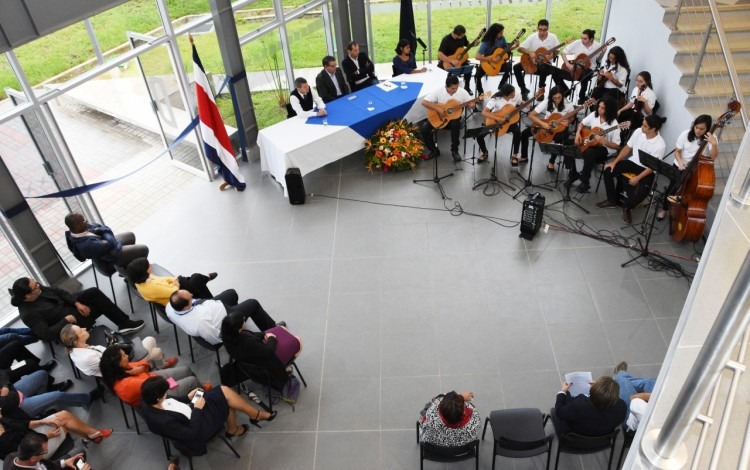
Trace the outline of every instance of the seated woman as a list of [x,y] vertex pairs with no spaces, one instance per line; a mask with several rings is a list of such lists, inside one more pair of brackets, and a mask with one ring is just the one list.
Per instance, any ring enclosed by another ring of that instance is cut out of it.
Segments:
[[421,413],[420,422],[420,441],[438,446],[451,447],[466,445],[478,438],[478,433],[481,422],[480,417],[471,401],[474,396],[473,392],[467,392],[459,393],[452,391],[444,395],[439,395],[431,400],[425,407]]
[[[532,127],[538,127],[541,129],[550,129],[550,124],[544,121],[554,114],[560,114],[564,115],[575,109],[571,102],[565,99],[563,92],[559,87],[555,86],[550,91],[547,99],[541,102],[528,114],[533,124],[526,127],[520,135],[521,143],[521,157],[517,160],[520,162],[528,161],[528,143],[529,139],[532,135]],[[554,143],[562,143],[566,141],[569,135],[568,128],[569,123],[566,121],[559,124],[565,128],[555,135],[553,139]],[[557,155],[551,154],[547,166],[547,171],[554,172]],[[571,171],[575,171],[575,162],[566,157],[566,167],[572,167]]]
[[207,392],[193,403],[196,389],[185,395],[168,398],[169,385],[165,379],[157,376],[147,379],[143,384],[140,392],[143,399],[142,414],[150,430],[156,434],[181,443],[190,448],[194,455],[202,455],[207,452],[206,443],[226,425],[225,436],[229,438],[244,435],[250,427],[246,424],[238,424],[236,414],[239,410],[250,418],[250,422],[254,424],[261,420],[272,421],[276,416],[276,412],[271,413],[254,408],[232,389],[225,386],[218,387]]
[[[270,387],[281,391],[289,379],[290,370],[286,370],[286,366],[301,353],[302,343],[299,338],[289,333],[284,326],[270,326],[275,324],[268,316],[268,323],[257,325],[264,331],[260,333],[244,330],[245,319],[241,313],[231,313],[223,319],[221,327],[221,336],[224,346],[231,357],[240,362],[258,366],[268,372],[270,380]],[[243,381],[250,378],[242,373],[236,380]]]
[[0,408],[5,416],[13,416],[20,411],[33,418],[39,417],[46,411],[52,408],[63,409],[70,407],[88,407],[92,401],[101,396],[98,387],[87,393],[69,393],[61,391],[73,386],[72,382],[68,380],[63,384],[50,386],[51,380],[47,372],[42,370],[37,371],[23,377],[14,383],[10,381],[6,372],[0,369]]
[[558,394],[552,416],[553,423],[558,436],[572,432],[586,436],[600,436],[608,434],[625,421],[627,413],[627,405],[620,397],[620,388],[618,384],[612,377],[603,376],[592,383],[588,396],[581,394],[573,398],[569,392],[571,384],[565,383]]
[[597,79],[596,85],[592,92],[592,97],[598,100],[606,96],[611,96],[619,102],[620,98],[626,93],[626,82],[630,74],[630,67],[624,50],[618,46],[614,46],[608,52],[607,59],[600,70]]
[[[651,74],[647,71],[641,71],[636,78],[636,85],[633,89],[628,102],[618,112],[618,122],[631,121],[630,129],[636,129],[642,125],[642,122],[645,117],[652,114],[656,103],[657,98],[651,81]],[[625,130],[624,137],[628,135],[629,131]]]
[[39,420],[31,420],[26,413],[12,417],[0,415],[0,459],[4,459],[6,455],[16,451],[23,437],[30,432],[34,431],[45,435],[48,439],[48,455],[53,455],[66,438],[68,431],[84,439],[98,444],[112,434],[113,429],[95,429],[79,419],[70,412],[63,410]]
[[427,67],[423,67],[417,70],[416,60],[411,50],[411,43],[405,39],[401,39],[398,43],[395,51],[397,55],[393,58],[393,72],[394,76],[404,74],[423,73],[427,71]]
[[[88,330],[73,324],[68,324],[61,330],[60,339],[72,361],[80,371],[89,376],[102,377],[99,365],[106,347],[101,345],[88,345],[90,335]],[[133,354],[135,359],[139,361],[147,361],[152,369],[164,369],[171,368],[178,362],[178,358],[174,357],[165,360],[162,350],[157,347],[155,338],[149,336],[143,339],[137,337],[131,338],[133,346]]]
[[128,263],[127,270],[128,278],[133,283],[140,294],[145,300],[166,306],[172,293],[180,289],[184,289],[192,293],[194,297],[201,299],[211,299],[213,295],[206,284],[217,277],[217,273],[211,273],[207,275],[195,273],[188,277],[184,276],[171,277],[157,276],[153,274],[152,267],[147,258],[138,258]]
[[[159,376],[171,379],[172,388],[169,395],[176,396],[182,396],[198,386],[199,382],[190,368],[184,366],[152,372],[149,364],[145,361],[129,362],[128,356],[119,346],[110,346],[103,352],[100,364],[102,377],[105,383],[121,400],[135,407],[139,407],[141,399],[141,385],[150,377]],[[206,388],[210,388],[209,384]]]

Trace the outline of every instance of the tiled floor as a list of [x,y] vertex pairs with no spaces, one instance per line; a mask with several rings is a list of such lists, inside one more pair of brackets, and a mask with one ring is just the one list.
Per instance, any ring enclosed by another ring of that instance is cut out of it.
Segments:
[[[565,372],[590,369],[594,375],[610,374],[616,361],[628,360],[634,374],[657,375],[689,286],[686,280],[646,269],[643,262],[620,268],[634,254],[590,238],[551,229],[528,242],[518,238],[521,204],[503,192],[491,197],[471,189],[473,181],[486,176],[491,166],[466,164],[443,184],[451,200],[443,202],[434,184],[412,184],[412,178],[431,176],[432,162],[422,162],[416,173],[369,174],[355,155],[305,177],[306,190],[315,194],[305,205],[289,206],[276,182],[260,174],[258,162],[241,167],[249,182],[246,192],[218,192],[216,183],[197,185],[133,230],[151,247],[151,259],[177,273],[219,271],[211,289],[235,288],[242,298],[257,297],[276,320],[287,320],[291,330],[303,338],[305,348],[298,363],[308,383],[294,411],[282,404],[278,419],[233,441],[243,458],[237,460],[219,440],[211,444],[209,454],[196,460],[199,469],[411,469],[419,467],[414,425],[419,410],[430,397],[449,390],[472,390],[481,416],[499,408],[536,407],[548,411]],[[88,419],[95,424],[114,426],[116,434],[89,452],[96,469],[132,469],[135,457],[143,470],[166,468],[161,441],[148,433],[140,436],[125,428],[117,404],[110,400],[93,406]],[[544,218],[553,225],[581,220],[593,231],[616,232],[632,238],[635,229],[623,226],[620,211],[593,208],[600,195],[587,195],[582,201],[590,215],[569,204],[547,211]],[[692,246],[672,246],[663,225],[659,225],[650,248],[684,257],[677,260],[693,271]],[[605,469],[605,454],[590,456],[562,456],[560,469]],[[201,379],[219,382],[211,352],[198,349],[194,368]],[[525,461],[499,460],[500,468],[544,468],[543,457]],[[498,161],[502,180],[508,179],[508,136],[500,141]],[[492,441],[490,436],[480,445],[480,468],[491,468]],[[176,352],[172,332],[163,323],[158,342],[172,355]],[[550,179],[537,152],[533,175],[535,184]],[[543,192],[549,203],[558,199],[559,191]],[[137,301],[136,315],[146,318],[147,308]],[[120,306],[126,306],[123,285],[118,283]],[[441,174],[454,167],[442,156]],[[75,385],[82,390],[93,386],[86,378]],[[182,334],[183,364],[190,364]],[[638,225],[645,210],[633,213]],[[90,271],[82,281],[92,284]]]

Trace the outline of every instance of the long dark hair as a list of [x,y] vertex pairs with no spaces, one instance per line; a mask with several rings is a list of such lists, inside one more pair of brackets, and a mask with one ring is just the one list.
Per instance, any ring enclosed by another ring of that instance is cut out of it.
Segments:
[[655,114],[650,115],[645,117],[645,121],[647,122],[648,126],[654,129],[658,132],[662,126],[667,120],[667,118],[659,116]]
[[104,351],[100,360],[100,369],[104,383],[111,389],[113,390],[114,384],[127,376],[127,372],[120,366],[121,356],[120,352],[121,348],[118,346],[110,346]]
[[141,257],[142,258],[137,258],[132,261],[127,265],[126,269],[129,280],[134,284],[138,284],[143,283],[147,281],[149,277],[148,269],[150,264],[147,258]]
[[411,42],[409,40],[405,39],[400,39],[395,49],[395,51],[397,55],[401,55],[403,52],[403,50],[407,45],[411,46]]
[[614,97],[608,96],[601,99],[600,98],[599,103],[603,102],[605,106],[605,119],[608,124],[610,124],[616,119],[618,111],[617,107],[617,103]]
[[227,342],[239,336],[240,334],[240,328],[244,323],[244,317],[239,313],[235,312],[225,316],[225,317],[222,321],[220,335],[223,342]]
[[707,133],[711,129],[712,123],[712,117],[706,114],[702,114],[697,117],[692,124],[688,133],[688,141],[692,142],[697,138],[695,134],[694,127],[699,124],[705,124],[707,128]]
[[563,98],[560,103],[557,107],[556,111],[562,112],[565,107],[565,95],[559,87],[555,86],[550,91],[548,96],[548,100],[547,111],[552,112],[555,108],[554,102],[552,99],[553,96],[557,94],[561,94]]
[[504,30],[504,26],[499,23],[493,23],[489,28],[482,40],[484,42],[490,43],[494,42],[500,32]]
[[646,71],[642,71],[637,75],[641,77],[642,77],[644,81],[645,81],[648,88],[653,90],[653,88],[651,76],[650,72]]
[[[630,67],[625,53],[623,49],[619,46],[614,46],[608,51],[606,65],[608,66],[615,65],[624,67],[626,70],[630,71]],[[616,64],[610,64],[609,54],[613,54],[615,56],[615,60]]]

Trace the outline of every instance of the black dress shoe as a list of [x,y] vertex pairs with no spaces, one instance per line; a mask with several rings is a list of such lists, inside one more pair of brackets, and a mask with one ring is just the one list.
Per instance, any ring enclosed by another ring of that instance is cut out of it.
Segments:
[[591,187],[589,183],[585,182],[582,182],[577,188],[577,192],[581,193],[585,193],[589,191]]
[[616,201],[605,200],[599,202],[594,205],[599,208],[612,208],[617,206],[618,205]]
[[279,321],[281,322],[277,322],[276,325],[277,326],[283,327],[287,327],[287,323],[284,321]]
[[436,149],[430,151],[428,159],[432,159],[440,156],[440,150],[436,148]]
[[69,379],[63,382],[55,383],[54,383],[49,387],[50,391],[56,391],[63,392],[69,389],[73,386],[73,381]]
[[213,272],[208,274],[209,281],[213,280],[219,275],[215,272]]
[[57,366],[57,361],[53,359],[40,365],[39,368],[44,371],[49,372]]
[[458,151],[453,151],[451,152],[454,162],[458,162],[462,161],[462,158]]

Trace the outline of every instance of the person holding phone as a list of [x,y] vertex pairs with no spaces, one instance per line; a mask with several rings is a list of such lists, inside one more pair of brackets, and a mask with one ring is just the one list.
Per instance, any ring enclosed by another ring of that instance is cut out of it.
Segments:
[[185,445],[195,456],[207,453],[206,443],[212,438],[226,425],[225,437],[229,438],[243,436],[249,429],[248,424],[237,424],[237,411],[246,415],[254,425],[259,421],[272,421],[276,416],[276,412],[271,413],[255,408],[232,389],[222,385],[204,393],[201,389],[195,389],[186,395],[175,397],[168,397],[169,385],[163,377],[156,376],[146,380],[141,387],[142,404],[141,408],[142,414],[150,430],[158,435],[180,443],[178,449]]
[[71,456],[62,458],[58,461],[53,461],[46,458],[49,453],[48,444],[48,439],[45,434],[35,433],[28,433],[21,441],[18,447],[18,451],[8,455],[5,460],[4,470],[19,470],[31,468],[36,469],[46,468],[48,470],[61,470],[66,469],[91,470],[91,466],[85,461],[85,452],[77,452]]

